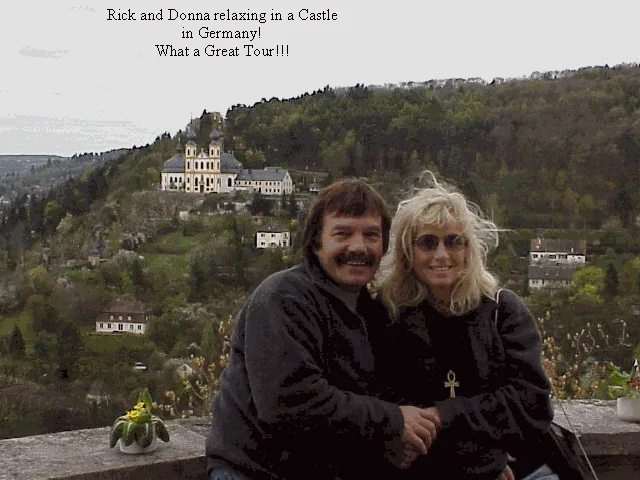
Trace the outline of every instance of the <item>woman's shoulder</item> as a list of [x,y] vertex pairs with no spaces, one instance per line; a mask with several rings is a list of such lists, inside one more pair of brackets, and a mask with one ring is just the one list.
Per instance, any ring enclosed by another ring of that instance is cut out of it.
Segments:
[[499,304],[518,305],[524,305],[524,301],[517,293],[512,290],[508,288],[500,288],[496,293],[496,295],[493,301]]

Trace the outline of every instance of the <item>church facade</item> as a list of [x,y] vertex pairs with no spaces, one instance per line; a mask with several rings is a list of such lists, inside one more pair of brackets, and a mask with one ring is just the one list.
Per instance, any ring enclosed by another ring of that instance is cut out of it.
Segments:
[[244,169],[241,163],[231,153],[222,153],[223,137],[221,132],[214,128],[210,135],[210,141],[208,151],[202,149],[198,154],[195,139],[195,133],[189,129],[187,136],[188,140],[183,150],[180,144],[175,155],[165,162],[161,175],[161,191],[181,191],[195,193],[226,193],[236,191],[259,192],[264,195],[280,196],[284,193],[288,195],[293,193],[293,183],[288,170],[278,167],[267,167],[263,169]]

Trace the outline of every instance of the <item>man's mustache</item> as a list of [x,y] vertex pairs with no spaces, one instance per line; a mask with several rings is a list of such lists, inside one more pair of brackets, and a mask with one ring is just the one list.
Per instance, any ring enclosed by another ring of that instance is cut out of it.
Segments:
[[341,266],[350,262],[361,262],[368,266],[373,266],[375,262],[375,255],[369,254],[342,253],[336,256],[336,263]]

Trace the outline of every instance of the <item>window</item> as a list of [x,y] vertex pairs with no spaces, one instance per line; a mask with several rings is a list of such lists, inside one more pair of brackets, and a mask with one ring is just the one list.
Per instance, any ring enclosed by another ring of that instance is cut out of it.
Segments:
[[132,330],[134,329],[134,325],[132,324],[131,323],[129,327],[131,331]]
[[128,315],[127,318],[128,321],[131,321],[132,319],[131,315]]
[[118,318],[118,320],[122,321],[123,320],[123,316],[121,315],[119,315]]
[[123,330],[123,325],[124,324],[120,323],[118,325],[118,330],[121,331]]
[[107,326],[108,329],[111,329],[111,323],[108,323]]
[[142,325],[138,324],[140,325],[137,325],[137,329],[140,330],[142,330]]
[[110,314],[109,316],[109,320],[113,320],[114,319],[114,315]]
[[101,329],[104,328],[104,323],[100,323],[99,326]]

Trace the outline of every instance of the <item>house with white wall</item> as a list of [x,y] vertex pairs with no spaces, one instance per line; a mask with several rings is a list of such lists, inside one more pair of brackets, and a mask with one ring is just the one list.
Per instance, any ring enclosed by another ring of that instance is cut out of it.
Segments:
[[95,324],[95,329],[96,333],[112,334],[113,333],[122,334],[126,333],[140,335],[145,334],[152,311],[141,302],[137,301],[115,300],[99,314]]
[[561,288],[568,287],[576,270],[586,265],[586,240],[576,240],[554,239],[536,238],[531,240],[529,257],[528,284],[530,289],[543,288]]
[[256,234],[256,248],[261,249],[278,247],[281,248],[289,248],[291,245],[291,233],[289,229],[273,226],[266,226],[268,227],[259,229]]

